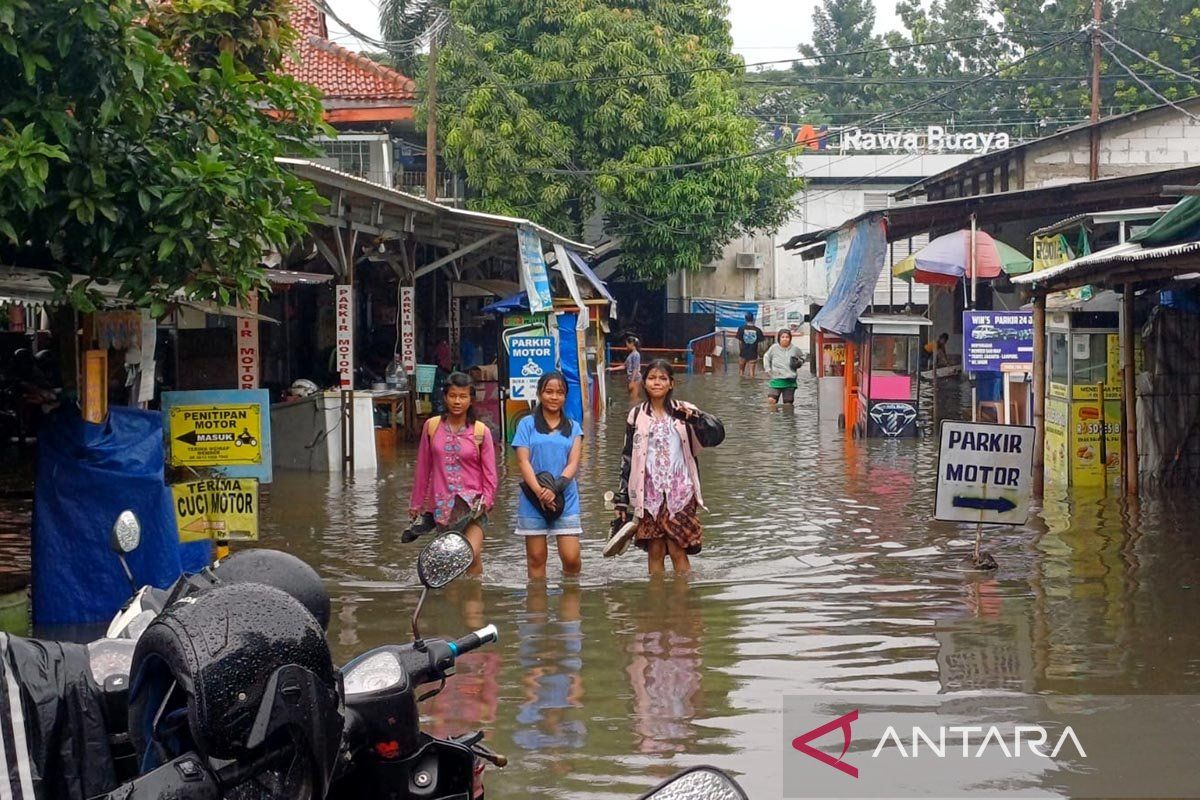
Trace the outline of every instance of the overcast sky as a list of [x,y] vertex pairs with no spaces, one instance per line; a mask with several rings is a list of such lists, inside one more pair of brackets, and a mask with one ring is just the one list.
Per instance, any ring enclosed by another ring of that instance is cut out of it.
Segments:
[[[734,48],[748,63],[796,58],[796,45],[811,40],[812,27],[811,16],[812,4],[804,2],[790,3],[777,0],[729,0]],[[351,26],[368,35],[378,38],[378,0],[326,0],[330,7]],[[898,28],[899,22],[894,10],[894,0],[875,0],[877,10],[877,33]],[[363,47],[352,37],[342,33],[336,23],[330,20],[330,34],[342,45],[356,49]]]

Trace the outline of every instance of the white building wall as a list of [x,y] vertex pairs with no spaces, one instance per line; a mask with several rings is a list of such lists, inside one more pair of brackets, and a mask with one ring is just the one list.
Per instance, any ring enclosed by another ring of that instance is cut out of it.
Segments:
[[[797,213],[776,234],[777,253],[776,260],[778,297],[804,297],[808,303],[823,303],[829,290],[823,260],[807,261],[801,259],[798,252],[781,250],[782,244],[797,234],[838,226],[865,211],[885,208],[894,203],[888,195],[922,178],[950,168],[969,159],[964,155],[800,155],[794,160],[795,170],[809,181],[805,189],[797,198]],[[891,262],[890,258],[877,286],[874,302],[878,305],[913,303],[921,306],[928,303],[928,286],[910,285],[901,281],[890,281]],[[917,237],[910,241],[896,241],[890,250],[897,262],[925,244],[925,237]]]

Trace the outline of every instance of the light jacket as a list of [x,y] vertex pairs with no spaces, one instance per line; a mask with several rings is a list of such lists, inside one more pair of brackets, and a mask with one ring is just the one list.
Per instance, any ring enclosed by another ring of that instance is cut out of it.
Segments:
[[803,358],[803,353],[797,345],[792,344],[786,349],[775,343],[768,350],[764,356],[763,361],[764,366],[768,373],[770,378],[777,379],[796,379],[800,368],[792,369],[789,363],[792,357]]
[[[644,515],[645,499],[645,479],[648,456],[649,436],[653,413],[649,401],[634,406],[628,414],[622,459],[619,487],[614,499],[618,504],[627,505],[635,518],[640,518]],[[681,442],[684,459],[697,503],[703,507],[703,503],[696,455],[702,448],[698,438],[683,421],[672,418],[674,429]],[[698,413],[695,424],[708,424],[704,418],[715,420],[711,415],[704,414],[694,405],[680,401],[672,401],[673,405],[694,410]]]

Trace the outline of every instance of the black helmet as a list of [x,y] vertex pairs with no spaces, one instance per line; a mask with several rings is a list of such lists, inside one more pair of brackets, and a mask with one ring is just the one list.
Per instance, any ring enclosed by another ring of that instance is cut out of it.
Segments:
[[272,586],[287,593],[304,605],[317,621],[323,630],[327,630],[330,618],[330,598],[318,573],[298,557],[281,551],[266,549],[249,549],[238,551],[221,561],[214,569],[215,575],[221,584],[257,583]]
[[[150,624],[138,642],[132,661],[129,700],[129,729],[143,773],[189,751],[204,759],[237,760],[239,764],[263,763],[265,779],[278,788],[278,797],[323,797],[337,756],[343,721],[337,674],[322,630],[307,610],[288,594],[270,586],[248,583],[219,586],[172,605]],[[268,754],[279,758],[262,762]]]

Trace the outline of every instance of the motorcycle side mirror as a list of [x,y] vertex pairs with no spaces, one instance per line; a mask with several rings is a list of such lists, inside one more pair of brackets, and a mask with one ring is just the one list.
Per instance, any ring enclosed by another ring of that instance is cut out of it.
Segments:
[[138,548],[141,538],[141,529],[140,522],[134,512],[129,509],[121,512],[113,526],[110,539],[110,546],[114,552],[122,556],[131,552]]
[[671,778],[643,796],[638,800],[748,800],[746,793],[729,775],[713,767],[701,766],[690,769]]
[[474,552],[468,540],[459,533],[449,531],[434,538],[419,554],[417,566],[418,576],[423,588],[422,593],[412,618],[414,640],[420,643],[419,618],[425,600],[429,590],[442,588],[466,572],[474,560]]
[[110,539],[110,547],[116,553],[134,594],[137,593],[138,588],[125,557],[129,553],[137,549],[140,544],[141,536],[141,526],[136,514],[130,510],[125,510],[120,513],[112,528]]
[[419,555],[417,567],[419,580],[426,588],[437,589],[444,587],[465,573],[474,561],[473,549],[466,538],[455,532],[447,532],[432,540]]

